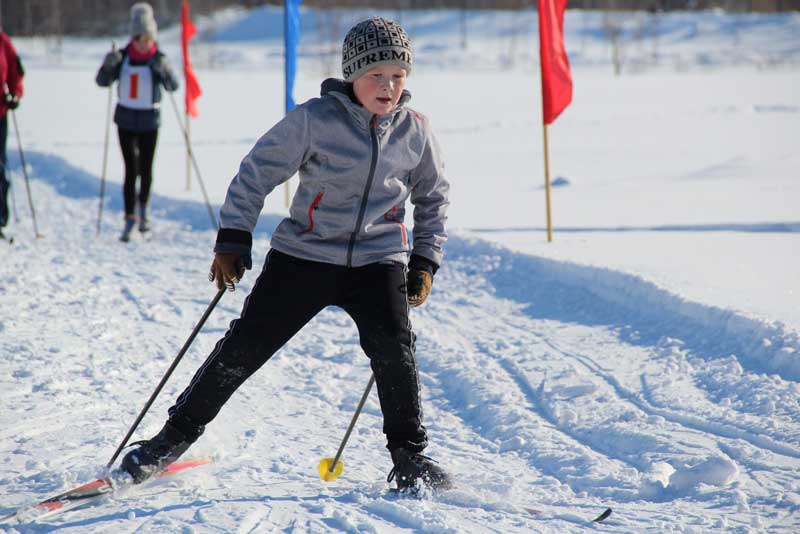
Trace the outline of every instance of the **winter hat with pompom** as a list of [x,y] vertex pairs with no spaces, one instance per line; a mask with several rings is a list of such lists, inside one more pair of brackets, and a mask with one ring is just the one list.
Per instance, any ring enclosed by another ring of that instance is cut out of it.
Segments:
[[154,16],[153,9],[150,4],[143,2],[139,2],[132,6],[130,12],[131,19],[130,24],[130,33],[131,37],[135,37],[139,35],[146,35],[153,40],[157,40],[157,25]]
[[379,17],[373,17],[357,24],[348,32],[344,40],[342,55],[342,70],[345,81],[352,82],[369,70],[381,64],[392,64],[400,66],[410,73],[413,60],[412,48],[408,36],[401,26],[392,21]]

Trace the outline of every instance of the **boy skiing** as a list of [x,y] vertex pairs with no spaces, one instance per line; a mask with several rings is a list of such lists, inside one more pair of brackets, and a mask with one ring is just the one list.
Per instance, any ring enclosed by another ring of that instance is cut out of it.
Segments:
[[[387,443],[394,466],[389,475],[400,490],[417,487],[420,482],[434,488],[449,488],[452,480],[433,460],[421,454],[429,442],[422,418],[414,335],[409,318],[409,306],[420,306],[430,293],[433,277],[442,260],[449,185],[444,175],[438,146],[426,118],[404,106],[411,96],[403,89],[412,65],[412,48],[402,27],[377,16],[353,26],[344,40],[342,64],[344,80],[325,79],[320,96],[293,109],[258,141],[242,162],[220,210],[221,229],[218,234],[209,279],[231,290],[251,265],[252,234],[266,195],[299,171],[299,184],[288,216],[275,230],[265,264],[240,314],[169,410],[169,419],[157,435],[126,454],[121,465],[139,483],[177,459],[197,439],[236,389],[323,308],[335,304],[354,318],[377,385]],[[410,198],[414,208],[413,244],[409,243],[404,225],[405,201]]]

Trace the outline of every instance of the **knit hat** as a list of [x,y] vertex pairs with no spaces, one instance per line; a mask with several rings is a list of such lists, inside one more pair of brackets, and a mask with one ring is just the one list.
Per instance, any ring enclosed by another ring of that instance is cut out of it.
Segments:
[[153,8],[146,2],[138,2],[132,6],[130,12],[131,16],[130,27],[130,33],[131,37],[143,34],[155,41],[157,37],[157,25],[154,17]]
[[404,29],[394,22],[380,17],[374,17],[357,24],[348,32],[343,43],[342,60],[342,68],[344,80],[350,82],[354,81],[368,70],[382,64],[392,64],[400,66],[410,73],[412,64],[412,49],[410,41]]

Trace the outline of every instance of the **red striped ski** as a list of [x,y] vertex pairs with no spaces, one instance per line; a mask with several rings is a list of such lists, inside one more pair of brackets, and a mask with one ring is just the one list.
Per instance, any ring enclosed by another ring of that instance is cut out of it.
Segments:
[[[0,524],[14,524],[34,522],[66,511],[98,501],[122,489],[133,486],[131,479],[127,474],[120,471],[116,471],[107,477],[98,479],[42,501],[36,504],[24,506],[10,514],[0,518]],[[188,469],[208,464],[213,461],[209,458],[205,458],[172,463],[163,471],[153,476],[150,480],[158,479],[176,474]]]

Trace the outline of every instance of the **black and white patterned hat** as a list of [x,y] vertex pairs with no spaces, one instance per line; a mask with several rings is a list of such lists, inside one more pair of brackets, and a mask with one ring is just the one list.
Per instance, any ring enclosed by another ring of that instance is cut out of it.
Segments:
[[413,54],[410,41],[404,29],[394,22],[380,17],[374,17],[356,24],[348,33],[343,43],[342,60],[342,70],[345,81],[353,82],[365,72],[381,64],[394,64],[400,66],[410,73],[413,60]]

